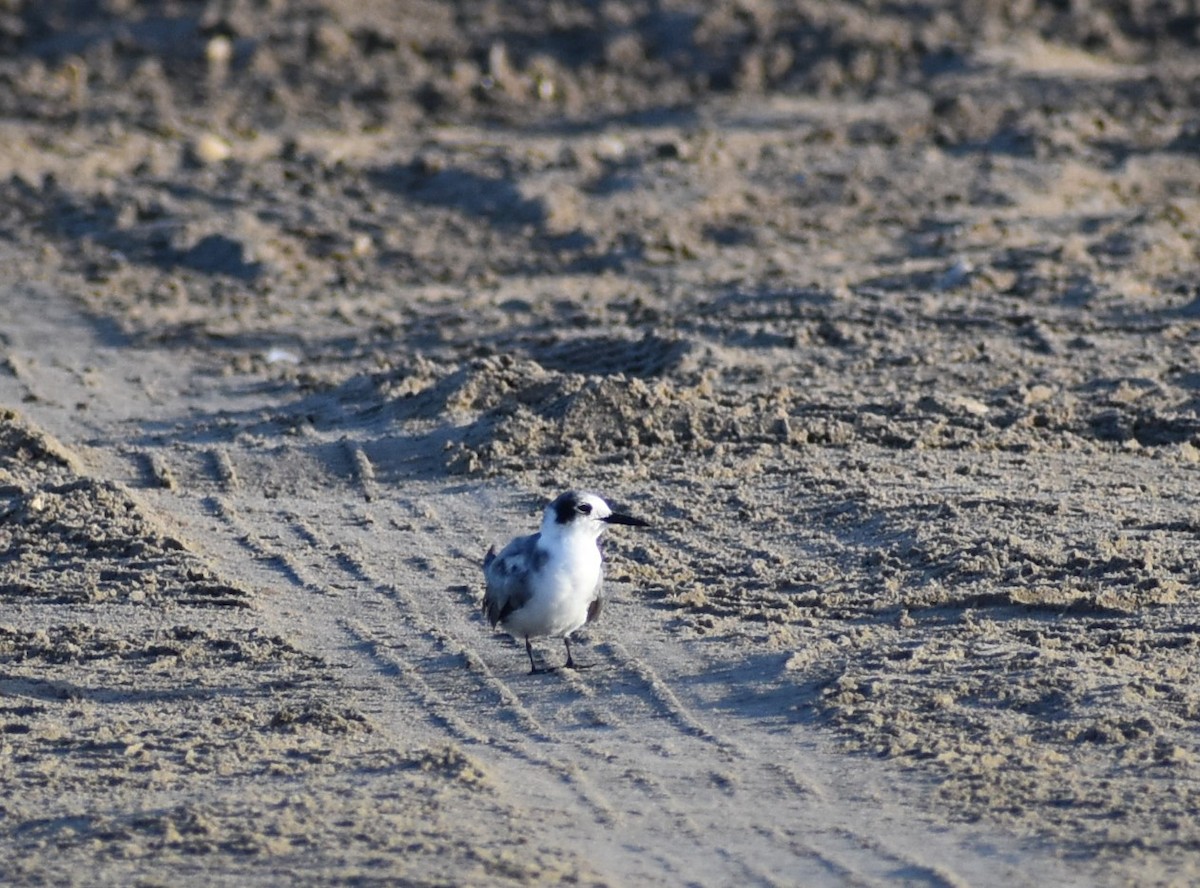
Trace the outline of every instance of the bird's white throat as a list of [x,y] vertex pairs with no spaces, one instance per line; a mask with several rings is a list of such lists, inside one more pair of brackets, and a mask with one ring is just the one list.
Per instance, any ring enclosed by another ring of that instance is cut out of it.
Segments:
[[538,545],[548,556],[544,571],[569,575],[572,585],[581,584],[589,586],[599,579],[602,566],[602,558],[596,534],[591,533],[589,528],[557,525],[548,532],[544,530]]

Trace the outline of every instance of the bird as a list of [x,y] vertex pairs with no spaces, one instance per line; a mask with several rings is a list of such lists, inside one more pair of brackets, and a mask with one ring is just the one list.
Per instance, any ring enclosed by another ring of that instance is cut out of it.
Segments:
[[482,566],[487,586],[481,609],[493,628],[498,626],[516,639],[524,638],[532,675],[555,670],[537,665],[530,640],[537,637],[562,636],[568,656],[563,668],[585,669],[573,660],[569,635],[598,618],[602,608],[603,567],[598,539],[609,524],[648,527],[647,521],[614,511],[598,494],[572,490],[559,495],[544,508],[540,532],[514,538],[497,554],[494,544],[487,552]]

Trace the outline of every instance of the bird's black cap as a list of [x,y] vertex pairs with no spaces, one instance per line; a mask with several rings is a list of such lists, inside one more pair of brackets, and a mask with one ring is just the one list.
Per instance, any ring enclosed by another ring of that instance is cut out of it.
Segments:
[[[591,515],[593,508],[593,504],[597,497],[586,495],[577,491],[568,491],[557,497],[551,504],[556,524],[565,525],[582,515]],[[598,519],[607,523],[634,526],[648,526],[647,522],[627,515],[614,512]]]

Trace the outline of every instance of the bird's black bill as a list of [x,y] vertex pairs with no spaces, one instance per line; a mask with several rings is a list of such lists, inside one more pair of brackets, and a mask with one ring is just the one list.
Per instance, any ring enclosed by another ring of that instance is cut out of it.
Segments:
[[646,527],[650,526],[648,522],[634,517],[618,513],[614,513],[603,519],[606,523],[633,526]]

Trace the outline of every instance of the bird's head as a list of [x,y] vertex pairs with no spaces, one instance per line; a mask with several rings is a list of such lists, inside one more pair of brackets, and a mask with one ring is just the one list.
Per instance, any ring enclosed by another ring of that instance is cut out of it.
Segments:
[[542,526],[543,534],[552,536],[575,534],[584,534],[594,538],[598,537],[609,524],[636,526],[648,526],[647,522],[625,514],[614,512],[602,498],[593,493],[569,491],[560,495],[545,508]]

